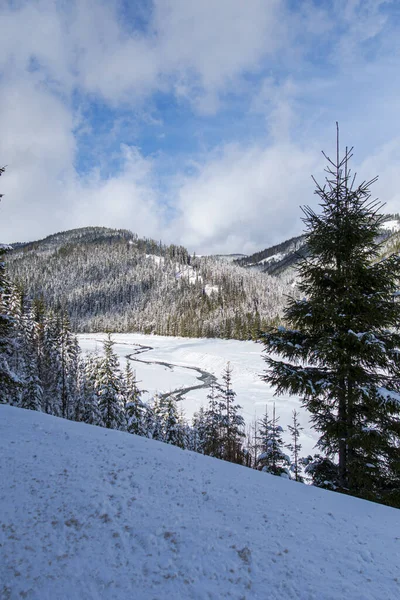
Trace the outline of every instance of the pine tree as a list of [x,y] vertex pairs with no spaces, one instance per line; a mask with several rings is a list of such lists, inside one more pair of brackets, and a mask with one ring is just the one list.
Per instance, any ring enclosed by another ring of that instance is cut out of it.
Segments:
[[192,426],[190,434],[190,440],[188,444],[188,449],[202,454],[205,454],[206,443],[207,439],[207,429],[206,412],[203,406],[201,406],[198,412],[194,413],[192,421]]
[[[379,245],[377,241],[384,218],[380,213],[382,206],[379,202],[371,200],[370,187],[375,179],[356,186],[349,169],[352,150],[347,150],[340,159],[338,138],[336,161],[328,160],[326,183],[322,186],[315,182],[321,210],[318,215],[309,207],[303,208],[308,256],[300,261],[298,288],[305,298],[289,300],[285,313],[286,327],[272,328],[263,335],[268,368],[264,380],[276,387],[276,394],[288,393],[301,396],[305,407],[310,411],[314,427],[320,432],[319,447],[331,460],[338,456],[338,488],[353,494],[390,503],[400,502],[399,438],[400,434],[400,364],[398,358],[400,336],[395,329],[399,323],[400,305],[396,299],[400,270],[400,257],[394,254],[379,260]],[[271,353],[280,355],[284,360],[272,358]]]
[[258,458],[258,468],[263,471],[274,475],[288,477],[289,473],[288,468],[290,463],[290,459],[283,451],[283,441],[282,437],[283,429],[278,423],[279,419],[276,415],[275,405],[274,403],[272,419],[269,418],[267,408],[259,430],[261,445],[261,452]]
[[96,384],[98,371],[100,370],[100,357],[95,354],[88,354],[84,360],[80,360],[78,372],[78,385],[79,395],[75,404],[75,420],[84,422],[89,424],[98,425],[102,425],[102,418],[99,407],[99,398],[97,392],[97,388]]
[[301,474],[300,452],[302,447],[300,443],[299,444],[300,433],[304,428],[300,426],[298,418],[299,414],[294,408],[292,415],[293,415],[292,425],[288,425],[288,429],[291,435],[292,441],[286,446],[292,454],[292,461],[290,466],[290,470],[293,474],[295,481],[303,481]]
[[214,382],[212,382],[207,396],[208,404],[204,416],[205,423],[204,432],[204,442],[203,444],[204,454],[217,458],[222,458],[223,453],[222,442],[222,418],[219,401],[217,397],[217,390]]
[[230,462],[243,463],[242,441],[245,436],[244,429],[244,418],[238,413],[241,407],[235,403],[236,394],[232,386],[232,367],[228,361],[222,375],[223,384],[219,386],[219,394],[221,414],[222,415],[221,424],[221,432],[222,458]]
[[[0,403],[9,403],[14,398],[21,383],[17,374],[11,368],[11,363],[15,348],[14,327],[14,320],[11,315],[9,303],[11,286],[7,276],[4,258],[10,247],[0,243]],[[4,173],[5,168],[0,166],[0,176]],[[0,193],[0,200],[4,196]]]
[[21,315],[21,336],[22,338],[20,346],[22,347],[21,357],[24,364],[23,370],[24,374],[24,381],[19,406],[31,410],[42,410],[43,398],[43,390],[40,378],[37,347],[37,326],[32,309],[28,309]]
[[121,389],[121,375],[119,367],[118,357],[113,350],[115,343],[112,339],[109,333],[107,339],[103,342],[104,352],[104,356],[98,362],[95,386],[96,392],[99,399],[99,409],[102,419],[102,423],[105,427],[115,429],[123,428],[124,422],[124,418]]
[[162,440],[166,443],[178,446],[184,449],[185,445],[185,437],[181,419],[178,410],[176,398],[171,394],[159,397],[158,412],[158,418],[160,419],[162,428]]
[[123,382],[122,394],[125,414],[126,418],[126,425],[127,431],[133,434],[144,436],[145,434],[144,414],[145,410],[145,405],[141,399],[143,392],[138,387],[136,377],[136,373],[132,369],[130,360],[127,358]]

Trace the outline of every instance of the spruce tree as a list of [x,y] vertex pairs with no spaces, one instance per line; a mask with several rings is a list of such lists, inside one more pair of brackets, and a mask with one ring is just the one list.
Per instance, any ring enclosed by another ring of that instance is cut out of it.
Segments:
[[233,389],[232,384],[232,367],[228,361],[222,375],[223,384],[218,386],[219,392],[218,396],[220,400],[221,418],[221,430],[220,439],[222,447],[222,458],[230,462],[243,463],[242,441],[245,436],[244,429],[244,420],[239,411],[241,407],[235,403],[236,393]]
[[203,406],[201,406],[198,412],[194,413],[192,421],[192,427],[190,433],[190,437],[188,445],[188,449],[205,455],[205,449],[207,437],[207,431],[206,412]]
[[[8,245],[0,244],[0,403],[9,403],[15,395],[20,383],[18,376],[11,368],[11,363],[14,350],[15,339],[14,338],[14,321],[10,313],[9,298],[10,300],[10,283],[8,279],[4,260],[6,254],[10,249]],[[5,168],[0,166],[0,176],[4,173]],[[4,196],[0,193],[0,200]]]
[[104,355],[99,361],[96,376],[95,387],[99,400],[98,404],[103,426],[113,429],[119,429],[123,428],[124,422],[124,418],[121,388],[121,374],[120,372],[118,358],[113,349],[115,343],[112,339],[109,333],[107,339],[103,341]]
[[293,475],[295,481],[304,481],[301,475],[301,471],[300,452],[302,447],[299,441],[300,433],[303,429],[303,427],[301,427],[298,419],[299,413],[294,409],[292,414],[293,416],[292,424],[287,426],[291,436],[291,442],[286,446],[292,454],[292,461],[290,466],[290,470]]
[[222,458],[223,453],[222,442],[222,418],[219,401],[217,397],[217,390],[214,382],[212,382],[207,396],[208,404],[205,410],[204,419],[203,446],[204,454],[217,458]]
[[288,468],[290,464],[289,457],[283,452],[283,441],[282,437],[283,429],[278,423],[279,419],[276,415],[275,405],[274,403],[272,418],[269,418],[267,408],[261,424],[259,432],[261,443],[261,452],[258,458],[258,468],[263,471],[274,475],[288,477],[289,473]]
[[[285,310],[285,327],[271,328],[262,335],[266,353],[267,370],[264,380],[276,388],[276,394],[288,393],[299,395],[310,413],[315,428],[320,434],[318,446],[327,457],[338,459],[338,489],[353,494],[390,503],[399,503],[400,487],[399,445],[400,429],[400,369],[399,356],[400,336],[396,329],[399,323],[400,305],[396,299],[400,270],[400,257],[393,254],[381,260],[378,238],[384,217],[380,212],[383,204],[371,199],[370,188],[376,179],[356,185],[349,168],[352,150],[346,150],[341,159],[339,153],[339,135],[335,160],[328,159],[326,182],[322,186],[315,182],[321,208],[318,214],[310,207],[303,208],[306,231],[307,256],[300,260],[298,288],[303,296],[302,300],[290,299]],[[283,360],[272,358],[271,353],[280,356]]]
[[122,393],[127,431],[133,434],[144,436],[145,434],[144,414],[145,410],[145,405],[141,399],[143,391],[138,388],[136,376],[136,372],[132,370],[131,361],[127,358],[123,381]]
[[34,318],[34,314],[31,308],[25,311],[21,316],[22,348],[22,354],[24,366],[23,370],[24,374],[24,380],[19,406],[31,410],[42,410],[43,396],[43,391],[40,378],[37,347],[37,324]]

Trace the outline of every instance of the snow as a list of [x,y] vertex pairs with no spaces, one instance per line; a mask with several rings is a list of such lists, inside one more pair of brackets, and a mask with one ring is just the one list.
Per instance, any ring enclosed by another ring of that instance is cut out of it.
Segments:
[[219,291],[219,287],[216,285],[206,284],[204,288],[205,293],[209,296],[210,296],[214,293],[218,293]]
[[382,228],[388,230],[396,232],[400,230],[400,222],[397,219],[393,220],[386,221],[382,224]]
[[164,257],[150,254],[146,254],[145,257],[150,259],[158,266],[163,266],[165,261],[165,259]]
[[[113,338],[116,342],[114,349],[119,356],[122,367],[126,356],[132,354],[139,345],[150,346],[154,349],[136,356],[148,364],[134,361],[132,365],[140,382],[139,387],[149,392],[143,398],[147,400],[157,392],[166,392],[201,384],[198,379],[199,374],[191,368],[199,368],[216,376],[219,381],[223,370],[229,360],[233,369],[232,378],[233,388],[237,394],[237,403],[242,406],[241,412],[248,424],[256,417],[264,416],[266,404],[271,411],[274,401],[276,405],[276,412],[285,431],[283,438],[285,442],[290,442],[286,425],[291,424],[293,408],[300,412],[299,420],[303,430],[300,439],[303,454],[313,454],[318,437],[308,421],[308,416],[302,408],[299,397],[285,395],[275,398],[273,389],[260,379],[266,367],[262,354],[263,345],[250,341],[195,338],[169,337],[139,334],[113,334]],[[207,403],[208,389],[204,387],[188,392],[185,397],[184,404],[185,415],[190,419],[199,408]],[[106,334],[82,334],[77,337],[83,351],[102,351],[102,340],[106,339]],[[171,368],[157,364],[150,364],[152,360],[175,365]]]
[[197,280],[202,281],[202,279],[191,265],[182,265],[176,262],[175,269],[175,275],[177,279],[185,278],[190,284],[195,284]]
[[270,262],[275,262],[280,260],[286,255],[282,253],[277,253],[275,254],[263,259],[256,264],[266,264]]
[[0,409],[0,459],[1,481],[6,482],[0,489],[0,597],[4,600],[19,598],[31,600],[125,600],[129,598],[141,600],[201,600],[229,598],[235,600],[339,600],[397,600],[400,596],[399,564],[400,560],[399,515],[398,510],[303,485],[136,436],[64,420],[44,414],[2,405]]

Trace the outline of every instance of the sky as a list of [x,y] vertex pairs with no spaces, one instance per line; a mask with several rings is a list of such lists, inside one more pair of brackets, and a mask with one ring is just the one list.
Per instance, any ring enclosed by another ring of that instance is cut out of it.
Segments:
[[335,122],[339,121],[341,147],[354,146],[353,170],[360,181],[380,175],[371,192],[386,203],[386,212],[400,212],[400,1],[369,0],[0,0],[0,164],[8,167],[0,182],[0,242],[28,241],[73,228],[94,225],[129,229],[140,235],[182,245],[197,253],[252,253],[303,232],[301,205],[317,206],[311,174],[322,182],[326,162],[320,151],[335,154]]

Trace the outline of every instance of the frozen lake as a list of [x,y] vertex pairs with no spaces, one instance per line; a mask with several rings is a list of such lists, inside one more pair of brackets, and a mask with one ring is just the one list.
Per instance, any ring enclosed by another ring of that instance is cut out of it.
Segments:
[[[293,408],[299,410],[301,423],[304,428],[301,438],[303,455],[315,452],[313,448],[318,436],[309,426],[307,413],[302,409],[299,397],[289,396],[274,397],[274,390],[261,380],[260,376],[265,369],[265,363],[262,357],[262,345],[251,341],[212,339],[197,339],[138,334],[113,334],[112,338],[116,343],[114,349],[118,355],[123,369],[127,355],[131,357],[140,388],[147,390],[144,399],[148,400],[157,392],[175,392],[180,389],[204,384],[197,369],[213,375],[220,381],[222,372],[229,360],[233,370],[232,377],[233,387],[247,423],[251,423],[254,418],[263,416],[267,404],[271,415],[274,401],[283,428],[290,424]],[[190,419],[201,406],[207,404],[208,387],[200,387],[187,393],[182,403],[185,414]],[[106,334],[79,334],[78,339],[83,352],[102,351],[102,340],[106,339]],[[135,355],[142,345],[152,348]],[[288,439],[286,431],[283,438]]]

